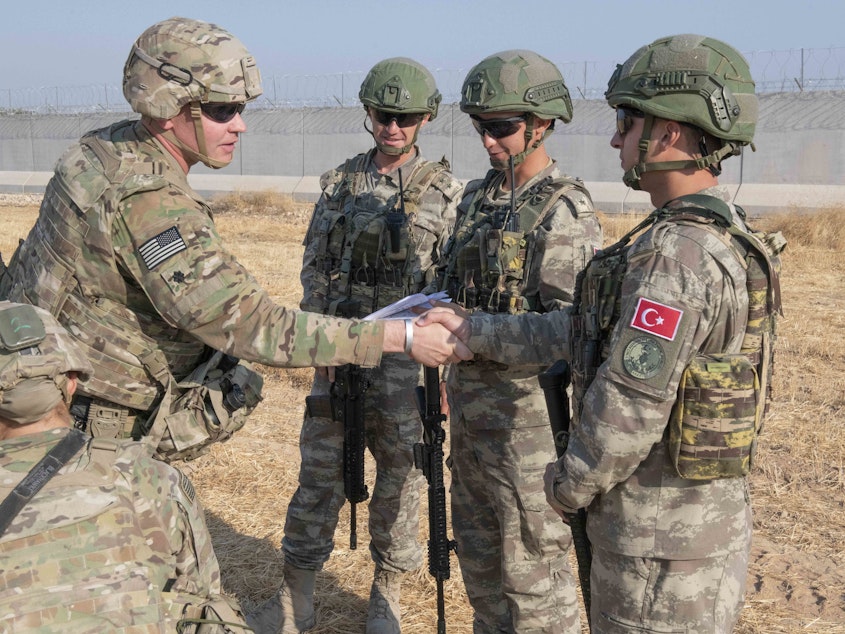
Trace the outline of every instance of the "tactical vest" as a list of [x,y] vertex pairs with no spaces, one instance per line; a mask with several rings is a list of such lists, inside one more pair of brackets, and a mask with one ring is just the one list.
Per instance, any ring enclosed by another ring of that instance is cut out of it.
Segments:
[[324,314],[348,317],[363,317],[406,296],[420,291],[427,284],[426,273],[415,266],[415,232],[420,231],[416,226],[421,198],[430,187],[435,187],[446,193],[451,180],[445,159],[439,162],[419,161],[408,175],[401,174],[402,186],[392,204],[366,207],[359,204],[359,196],[370,192],[367,182],[367,169],[374,153],[370,152],[346,160],[340,180],[325,195],[325,209],[309,231],[309,239],[318,243],[312,292],[303,302],[303,309]]
[[[9,300],[37,305],[50,311],[73,334],[98,371],[81,387],[81,393],[143,412],[150,411],[160,394],[162,383],[170,371],[177,377],[184,377],[197,365],[205,350],[204,345],[186,333],[163,323],[142,291],[128,283],[121,273],[112,240],[112,226],[122,200],[136,193],[176,186],[163,177],[166,167],[163,160],[145,160],[136,151],[139,142],[134,121],[125,121],[86,135],[59,160],[55,174],[47,187],[39,216],[26,241],[21,244],[9,264],[11,276]],[[126,305],[142,306],[142,310],[127,310]]]
[[440,290],[446,290],[451,299],[466,309],[497,313],[517,314],[529,311],[543,311],[539,296],[527,296],[523,293],[536,245],[534,231],[545,219],[557,201],[568,192],[577,189],[589,198],[589,194],[581,181],[564,176],[556,178],[548,176],[521,192],[514,202],[491,202],[492,194],[504,183],[505,172],[490,170],[479,188],[464,194],[472,196],[466,211],[446,249],[448,261]]
[[[572,322],[571,368],[575,419],[579,420],[583,410],[584,397],[600,366],[610,355],[610,338],[621,312],[621,287],[627,268],[627,247],[634,235],[659,221],[701,223],[717,232],[742,264],[748,296],[748,315],[741,351],[736,354],[698,354],[682,374],[677,401],[671,415],[665,440],[676,471],[683,478],[700,480],[742,476],[749,472],[756,444],[771,397],[771,382],[777,316],[782,313],[779,281],[780,263],[778,255],[785,245],[782,235],[743,231],[733,223],[730,207],[721,200],[705,195],[689,195],[680,199],[693,203],[695,207],[656,210],[615,244],[597,254],[577,277]],[[737,206],[737,210],[744,219],[744,212]]]

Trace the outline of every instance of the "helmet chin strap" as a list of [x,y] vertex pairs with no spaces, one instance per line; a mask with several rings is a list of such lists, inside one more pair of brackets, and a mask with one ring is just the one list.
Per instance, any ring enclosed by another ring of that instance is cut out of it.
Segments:
[[706,155],[706,145],[701,141],[699,146],[704,156],[694,159],[658,162],[646,162],[646,157],[651,143],[650,139],[656,118],[650,114],[645,114],[643,129],[638,145],[639,152],[638,163],[623,174],[623,183],[635,190],[641,190],[641,177],[647,172],[680,170],[689,168],[710,170],[715,177],[721,173],[721,161],[730,156],[741,154],[741,146],[735,142],[723,141],[722,147]]
[[384,154],[392,156],[396,156],[409,153],[414,148],[417,141],[419,131],[422,124],[422,119],[415,127],[413,137],[410,143],[400,148],[384,145],[378,141],[372,129],[367,125],[370,118],[368,110],[365,116],[364,127],[372,136],[378,150]]
[[194,162],[201,162],[207,166],[214,169],[219,169],[227,166],[230,162],[212,159],[207,153],[207,145],[202,122],[202,112],[199,104],[195,102],[190,104],[190,110],[195,132],[195,136],[197,141],[197,149],[192,148],[177,138],[172,129],[160,133],[162,137],[166,139],[181,150],[187,158]]
[[495,160],[491,159],[491,165],[493,169],[500,171],[507,169],[511,166],[521,164],[527,157],[530,154],[538,148],[553,131],[553,127],[550,125],[539,139],[531,144],[534,128],[534,116],[532,115],[526,118],[526,129],[524,135],[526,149],[515,155],[509,155],[508,161]]

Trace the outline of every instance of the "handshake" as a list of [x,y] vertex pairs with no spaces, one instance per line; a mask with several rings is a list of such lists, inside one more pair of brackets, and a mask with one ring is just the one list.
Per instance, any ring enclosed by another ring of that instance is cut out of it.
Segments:
[[451,303],[435,302],[435,306],[414,319],[398,320],[385,320],[384,353],[404,352],[420,363],[430,367],[472,359],[473,354],[467,345],[472,331],[469,314],[459,307]]

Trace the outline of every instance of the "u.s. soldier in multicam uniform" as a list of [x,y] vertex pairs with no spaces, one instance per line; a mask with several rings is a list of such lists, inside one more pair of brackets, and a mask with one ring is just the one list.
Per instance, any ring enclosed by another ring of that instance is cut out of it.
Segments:
[[[276,304],[224,246],[216,230],[209,205],[188,185],[187,172],[198,161],[216,169],[228,164],[245,125],[240,115],[246,103],[261,95],[259,71],[252,56],[238,39],[214,24],[173,17],[149,27],[133,45],[124,69],[124,95],[141,120],[127,120],[86,135],[60,159],[46,191],[36,224],[9,264],[8,299],[40,306],[54,314],[84,349],[95,369],[89,380],[82,383],[72,408],[77,423],[99,437],[146,436],[161,458],[195,458],[212,440],[225,438],[244,422],[244,416],[260,399],[260,378],[236,358],[277,366],[378,365],[382,352],[401,352],[410,343],[415,356],[432,364],[441,361],[425,333],[406,343],[405,324],[357,322],[287,310]],[[232,394],[221,394],[224,387],[203,391],[207,376],[227,368],[246,382]],[[215,412],[207,413],[203,403],[210,402]]]
[[[207,618],[212,631],[225,631],[213,621],[227,621],[227,632],[248,632],[236,602],[221,596],[220,573],[202,510],[189,480],[176,469],[147,455],[146,445],[128,440],[93,438],[73,428],[68,406],[79,378],[86,378],[93,369],[79,347],[47,311],[31,306],[0,301],[0,535],[0,631],[47,634],[158,633],[195,632],[197,627],[184,619]],[[52,450],[49,466],[33,469]]]
[[[555,118],[567,123],[572,119],[572,104],[561,73],[550,61],[531,51],[513,50],[490,55],[470,70],[463,84],[460,108],[471,117],[493,166],[483,179],[469,182],[458,210],[458,225],[445,257],[440,283],[454,301],[471,311],[513,314],[556,311],[572,304],[575,278],[602,243],[602,233],[589,195],[581,182],[564,175],[547,153],[544,141],[554,128]],[[476,634],[507,632],[580,632],[577,597],[566,554],[571,540],[569,530],[546,504],[542,484],[543,467],[555,456],[537,376],[544,366],[534,363],[479,361],[458,364],[449,368],[447,386],[450,414],[450,454],[452,523],[462,575],[474,613],[473,630]]]
[[[441,250],[455,223],[455,209],[461,188],[444,163],[424,160],[415,144],[420,129],[436,116],[441,96],[429,71],[409,58],[390,58],[377,63],[364,79],[359,94],[376,147],[345,162],[321,177],[323,193],[316,205],[306,239],[301,279],[305,293],[300,307],[317,312],[362,317],[422,289],[433,280]],[[422,564],[418,533],[421,474],[414,466],[413,445],[421,439],[421,424],[414,391],[421,381],[420,365],[404,358],[390,358],[364,376],[368,386],[363,396],[366,444],[376,461],[376,481],[369,504],[370,551],[375,564],[366,628],[369,634],[399,633],[399,602],[402,577]],[[314,626],[313,591],[316,571],[322,568],[332,552],[339,511],[344,502],[343,462],[344,425],[324,412],[307,411],[300,440],[301,464],[298,487],[288,507],[283,542],[284,580],[277,595],[249,619],[257,632],[299,632]],[[331,386],[325,371],[317,372],[308,405],[328,401]]]
[[740,212],[717,182],[721,161],[752,141],[757,118],[757,101],[747,63],[735,49],[719,41],[692,34],[660,39],[638,50],[612,77],[605,97],[616,110],[618,129],[610,144],[619,151],[626,184],[648,192],[657,210],[636,229],[646,231],[630,242],[635,232],[597,255],[580,279],[573,311],[511,317],[475,316],[464,322],[442,307],[422,320],[446,322],[481,357],[508,363],[549,363],[558,355],[572,361],[575,423],[565,455],[546,469],[546,496],[559,512],[587,508],[587,531],[593,545],[591,623],[593,632],[730,632],[738,618],[743,601],[751,534],[751,508],[746,480],[770,382],[775,320],[780,308],[777,253],[784,246],[779,235],[751,234]]

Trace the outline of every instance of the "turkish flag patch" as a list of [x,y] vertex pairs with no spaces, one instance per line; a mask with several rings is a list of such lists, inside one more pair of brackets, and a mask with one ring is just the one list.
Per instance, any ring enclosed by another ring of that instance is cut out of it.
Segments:
[[681,318],[684,311],[641,297],[638,301],[636,310],[630,326],[637,329],[657,336],[667,340],[673,341],[677,333]]

